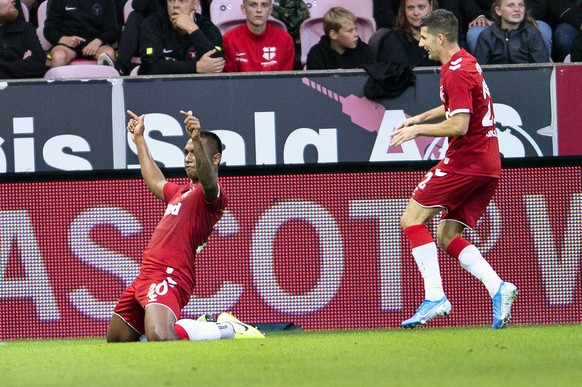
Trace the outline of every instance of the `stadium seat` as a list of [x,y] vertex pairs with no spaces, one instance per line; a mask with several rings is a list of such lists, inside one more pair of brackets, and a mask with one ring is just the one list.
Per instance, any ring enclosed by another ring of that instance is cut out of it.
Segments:
[[123,11],[124,23],[126,22],[129,15],[133,10],[132,4],[132,0],[127,0],[124,6]]
[[131,76],[137,76],[138,74],[139,69],[139,65],[137,66],[136,66],[131,70],[130,75]]
[[113,67],[95,64],[69,64],[71,65],[62,66],[49,69],[46,73],[44,77],[46,79],[71,78],[103,78],[120,77],[119,73]]
[[28,22],[29,22],[29,9],[27,7],[24,3],[21,3],[22,15],[25,21]]
[[571,63],[571,54],[569,54],[564,58],[563,63]]
[[[213,0],[210,5],[210,15],[213,22],[219,29],[222,35],[234,28],[245,23],[246,19],[241,9],[242,0]],[[285,24],[281,21],[271,16],[269,19],[270,24],[283,30],[287,31]]]
[[373,16],[373,0],[360,0],[356,1],[352,0],[304,0],[310,12],[310,18],[315,18],[322,17],[331,7],[342,7],[349,10],[360,18],[370,20],[375,29],[375,22]]
[[37,11],[37,20],[38,24],[37,33],[39,39],[42,46],[45,51],[50,51],[52,46],[50,42],[45,38],[43,30],[46,18],[47,10],[47,6],[48,0],[39,4]]

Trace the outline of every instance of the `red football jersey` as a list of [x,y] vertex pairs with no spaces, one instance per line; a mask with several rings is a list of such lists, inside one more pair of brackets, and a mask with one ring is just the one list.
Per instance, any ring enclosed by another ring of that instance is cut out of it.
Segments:
[[445,109],[447,118],[460,113],[470,114],[469,128],[465,135],[449,137],[448,142],[448,149],[444,159],[440,161],[439,167],[442,171],[466,175],[475,175],[495,177],[499,178],[501,173],[501,164],[498,140],[493,107],[493,102],[487,85],[483,77],[482,70],[474,57],[462,49],[453,55],[450,61],[441,67],[440,90],[440,97]]
[[163,187],[164,200],[168,203],[163,217],[155,229],[151,239],[144,252],[142,267],[142,272],[163,270],[176,279],[178,286],[191,293],[195,282],[195,274],[194,265],[197,252],[203,247],[211,233],[215,224],[220,220],[227,203],[227,197],[222,191],[213,202],[207,202],[204,197],[202,188],[200,183],[179,185],[168,181]]

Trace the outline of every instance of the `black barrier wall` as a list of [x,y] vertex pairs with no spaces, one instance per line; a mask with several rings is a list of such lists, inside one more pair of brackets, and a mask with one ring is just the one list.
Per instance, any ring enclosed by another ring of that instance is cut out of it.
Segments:
[[[444,139],[421,138],[397,148],[389,148],[389,133],[408,115],[413,115],[440,104],[438,91],[439,73],[437,68],[416,70],[417,83],[397,98],[372,102],[362,96],[367,76],[362,70],[312,71],[271,74],[248,74],[151,77],[128,77],[100,80],[13,81],[1,83],[0,98],[0,173],[21,173],[78,170],[83,171],[137,168],[137,157],[125,131],[126,109],[146,115],[147,136],[153,156],[162,166],[170,168],[182,166],[182,148],[185,141],[179,110],[191,110],[201,119],[204,129],[216,131],[226,144],[222,164],[229,166],[370,162],[439,159],[448,145]],[[533,157],[557,155],[557,138],[554,73],[556,66],[516,66],[485,68],[485,76],[493,96],[501,149],[505,157]]]

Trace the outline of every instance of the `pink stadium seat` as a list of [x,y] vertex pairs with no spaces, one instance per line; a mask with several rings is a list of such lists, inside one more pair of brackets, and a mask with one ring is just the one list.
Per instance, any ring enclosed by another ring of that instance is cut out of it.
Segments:
[[21,3],[22,13],[23,16],[25,21],[28,22],[29,22],[29,11],[27,7],[24,3]]
[[[223,35],[228,31],[246,22],[246,19],[241,9],[242,0],[213,0],[210,5],[210,15],[213,22],[219,29]],[[284,23],[279,20],[272,17],[272,16],[268,19],[270,24],[286,31],[287,29]]]
[[136,66],[131,70],[130,75],[131,76],[137,76],[138,74],[139,69],[139,65],[137,66]]
[[37,13],[37,19],[38,23],[37,34],[39,39],[42,46],[45,51],[49,51],[52,47],[51,43],[46,40],[45,36],[43,31],[46,18],[47,10],[47,6],[48,0],[43,2],[38,6]]
[[69,65],[52,68],[47,71],[44,77],[45,79],[66,78],[103,78],[120,77],[119,73],[112,67],[104,65],[90,64],[71,64]]
[[310,18],[322,17],[331,7],[342,7],[349,10],[360,18],[366,19],[370,20],[375,28],[375,24],[373,16],[373,0],[356,0],[358,1],[350,0],[304,0],[310,12]]
[[124,18],[124,22],[126,22],[129,15],[133,10],[132,5],[132,0],[127,0],[124,6],[123,13]]

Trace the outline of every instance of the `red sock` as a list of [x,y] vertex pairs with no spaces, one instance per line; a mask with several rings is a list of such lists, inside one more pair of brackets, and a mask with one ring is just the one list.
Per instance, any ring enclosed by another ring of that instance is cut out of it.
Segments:
[[446,249],[446,252],[452,257],[458,259],[462,250],[464,250],[467,246],[471,245],[469,242],[460,236],[458,236],[450,242]]
[[403,231],[405,235],[409,241],[412,249],[421,246],[425,245],[429,243],[434,243],[434,239],[430,233],[426,224],[421,224],[419,225],[415,225],[407,227]]
[[174,327],[175,330],[181,341],[182,340],[189,340],[189,336],[185,329],[180,325],[179,324],[175,324]]

